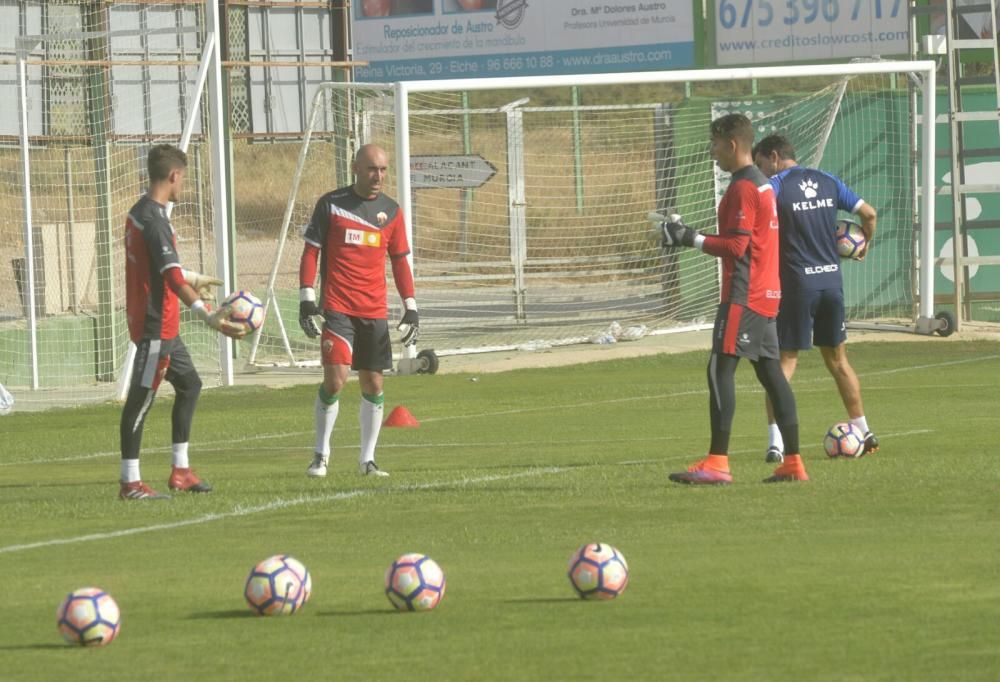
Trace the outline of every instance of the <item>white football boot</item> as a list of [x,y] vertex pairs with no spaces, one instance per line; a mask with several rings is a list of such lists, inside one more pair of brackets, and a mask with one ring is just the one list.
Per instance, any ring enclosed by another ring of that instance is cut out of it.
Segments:
[[316,453],[306,472],[308,477],[324,477],[327,475],[328,467],[328,456],[326,456]]
[[373,460],[366,462],[361,462],[359,465],[359,473],[363,476],[369,476],[388,477],[389,473],[380,469]]

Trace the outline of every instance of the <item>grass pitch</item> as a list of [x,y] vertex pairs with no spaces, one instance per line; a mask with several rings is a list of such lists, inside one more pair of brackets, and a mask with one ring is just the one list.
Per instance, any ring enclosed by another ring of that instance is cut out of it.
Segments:
[[[19,414],[0,420],[0,573],[3,577],[0,677],[5,680],[320,680],[996,680],[1000,675],[1000,508],[996,456],[1000,355],[997,343],[929,341],[851,345],[851,359],[861,378],[868,416],[882,443],[881,453],[854,461],[826,460],[820,443],[827,426],[843,418],[843,407],[817,353],[804,354],[794,381],[810,483],[766,486],[764,402],[748,362],[738,372],[738,406],[732,446],[733,486],[696,489],[670,484],[665,476],[703,455],[709,439],[704,352],[498,374],[394,377],[386,381],[387,409],[403,403],[422,421],[420,429],[383,429],[378,459],[392,478],[370,481],[356,475],[358,388],[354,382],[344,391],[330,477],[314,481],[303,475],[311,453],[313,387],[207,390],[197,412],[191,462],[217,488],[210,496],[182,496],[165,503],[123,503],[117,500],[117,406]],[[274,553],[290,553],[312,571],[315,591],[303,611],[289,618],[255,618],[242,601],[243,582],[254,563]],[[96,585],[113,594],[124,612],[121,635],[105,650],[65,646],[55,629],[54,610],[68,590]],[[447,572],[448,592],[436,612],[396,614],[382,592],[383,573],[395,557],[410,550],[430,554]],[[583,602],[573,595],[564,571],[571,552],[588,540],[614,543],[629,560],[632,581],[623,596],[610,603]],[[169,398],[152,408],[141,469],[146,480],[163,489],[169,470]]]

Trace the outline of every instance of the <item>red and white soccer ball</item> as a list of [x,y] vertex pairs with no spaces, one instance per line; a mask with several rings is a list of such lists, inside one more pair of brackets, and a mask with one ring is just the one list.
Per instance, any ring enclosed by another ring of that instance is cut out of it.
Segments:
[[401,556],[392,563],[385,575],[385,592],[389,600],[398,611],[428,611],[433,609],[439,604],[445,593],[446,587],[445,576],[440,566],[428,556],[417,553],[409,553]]
[[70,592],[57,609],[57,627],[68,643],[84,646],[106,646],[116,638],[121,629],[121,616],[119,607],[113,598],[101,589],[93,587],[86,587]]
[[244,597],[251,610],[258,615],[292,615],[304,606],[311,594],[312,583],[310,573],[301,562],[288,555],[275,555],[260,562],[252,569],[245,584]]
[[841,258],[848,259],[856,258],[865,246],[867,242],[866,236],[860,225],[854,222],[847,220],[839,220],[836,227],[837,251]]
[[250,292],[245,290],[241,290],[232,293],[221,303],[221,307],[229,306],[231,308],[228,318],[231,322],[244,325],[249,335],[264,325],[265,313],[262,302]]
[[611,600],[622,594],[628,585],[629,577],[628,563],[622,553],[612,546],[605,543],[590,543],[579,548],[570,559],[568,567],[568,576],[574,589],[582,599]]
[[856,425],[846,422],[840,422],[830,427],[824,438],[824,448],[827,455],[832,458],[842,457],[849,458],[857,458],[862,456],[864,452],[865,440],[864,435]]

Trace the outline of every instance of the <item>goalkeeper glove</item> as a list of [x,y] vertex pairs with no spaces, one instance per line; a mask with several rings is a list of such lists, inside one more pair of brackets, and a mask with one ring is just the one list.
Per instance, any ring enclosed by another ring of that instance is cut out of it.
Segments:
[[653,226],[655,234],[659,236],[662,248],[672,248],[681,246],[694,247],[698,231],[683,224],[680,214],[671,213],[668,217],[655,212],[649,212],[648,219]]
[[210,287],[220,286],[224,283],[220,279],[202,274],[195,271],[186,270],[182,270],[183,277],[187,284],[197,291],[200,297],[204,299],[209,299],[214,297]]
[[419,334],[419,317],[415,299],[411,298],[404,299],[405,310],[401,320],[397,327],[401,334],[401,342],[403,346],[410,346],[416,344]]
[[667,248],[682,246],[687,247],[693,247],[695,243],[695,237],[697,233],[695,230],[680,222],[680,216],[675,215],[670,218],[676,218],[676,221],[665,222],[661,224],[662,236],[662,247]]
[[245,325],[232,322],[228,319],[231,311],[231,306],[225,306],[214,311],[210,311],[208,306],[201,300],[196,300],[191,306],[191,310],[207,325],[213,329],[231,338],[237,339],[241,339],[247,334],[247,329]]
[[311,287],[301,287],[300,292],[299,323],[301,328],[307,337],[315,339],[321,335],[321,332],[313,316],[322,315],[322,311],[317,305],[315,301],[315,290]]

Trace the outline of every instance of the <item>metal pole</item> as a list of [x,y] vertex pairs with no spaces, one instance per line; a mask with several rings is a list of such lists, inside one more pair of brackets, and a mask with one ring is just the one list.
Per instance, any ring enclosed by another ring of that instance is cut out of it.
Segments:
[[25,255],[26,261],[25,265],[28,307],[27,317],[31,371],[30,386],[33,391],[39,388],[39,368],[35,290],[35,278],[31,192],[30,181],[31,177],[27,110],[28,106],[27,89],[26,58],[30,47],[17,39],[18,52],[17,56],[20,118],[20,125],[23,189]]
[[[228,295],[232,288],[230,261],[229,201],[226,170],[227,160],[223,143],[225,128],[223,105],[223,81],[218,40],[212,40],[211,63],[209,78],[210,133],[212,142],[210,146],[214,213],[214,228],[216,245],[217,277],[223,281],[224,295]],[[220,369],[223,385],[233,385],[233,350],[232,339],[218,333]],[[218,4],[215,0],[206,0],[207,35],[218,36],[219,19]]]
[[[458,246],[458,255],[463,261],[468,251],[468,219],[471,209],[473,190],[469,188],[461,188],[460,193],[460,204]],[[468,155],[472,153],[471,134],[471,117],[468,112],[469,106],[469,97],[468,92],[461,92],[462,125],[463,147],[464,154]]]
[[[544,87],[562,87],[576,85],[619,85],[647,83],[729,81],[736,80],[807,76],[811,78],[836,77],[867,74],[885,74],[904,71],[923,72],[935,67],[932,60],[906,61],[863,62],[844,64],[812,64],[806,65],[708,69],[689,71],[658,71],[578,75],[532,76],[511,77],[503,79],[503,88],[511,90]],[[479,79],[458,79],[431,81],[408,81],[405,85],[408,92],[436,91],[441,92],[495,89],[497,84],[495,79],[483,78]]]
[[415,246],[413,240],[411,187],[410,176],[409,117],[408,95],[409,91],[406,83],[398,82],[395,87],[396,153],[397,193],[397,200],[399,205],[403,210],[407,239],[410,246],[410,253],[407,258],[415,275],[413,257]]
[[[935,62],[922,62],[927,65],[924,70],[923,103],[922,165],[923,169],[921,205],[920,292],[920,301],[918,323],[918,332],[921,318],[932,319],[934,302],[934,274],[935,196],[934,186],[935,180],[935,127],[936,107],[935,103],[936,89]],[[959,317],[956,310],[956,325]]]
[[839,114],[842,101],[845,94],[848,83],[848,78],[843,78],[834,101],[829,110],[837,113],[828,117],[826,125],[821,135],[820,140],[815,156],[810,165],[816,167],[820,166],[828,142],[837,117]]
[[506,113],[507,123],[507,172],[508,182],[510,259],[513,267],[514,283],[514,298],[517,321],[526,322],[526,290],[525,269],[527,253],[526,220],[526,203],[524,173],[523,113],[519,107],[528,101],[524,99],[510,103],[500,109]]
[[205,233],[205,218],[202,152],[202,145],[197,145],[195,152],[194,161],[196,177],[194,185],[196,196],[198,239],[198,264],[199,272],[205,272],[205,256],[206,252]]
[[[414,242],[413,221],[416,201],[411,188],[409,133],[409,105],[408,100],[409,92],[404,83],[398,81],[394,86],[395,101],[396,139],[397,202],[403,211],[406,236],[411,249],[407,258],[414,276],[416,272],[414,265],[414,253],[416,246]],[[402,346],[400,359],[412,359],[416,357],[416,345]]]
[[958,37],[955,24],[954,0],[947,0],[945,4],[946,12],[946,37],[947,41],[950,147],[952,223],[953,278],[955,331],[960,331],[965,311],[963,304],[965,281],[965,268],[963,260],[966,254],[964,240],[965,200],[964,186],[965,182],[964,163],[962,159],[963,135],[963,123],[955,117],[962,111],[962,99],[959,82],[963,70],[959,48],[953,44]]
[[[124,319],[116,312],[115,259],[118,231],[113,227],[116,220],[112,203],[112,162],[113,132],[111,69],[89,67],[86,79],[89,92],[86,110],[87,122],[94,160],[94,189],[97,202],[97,224],[95,236],[96,270],[98,289],[97,331],[95,338],[97,367],[95,372],[99,381],[114,381],[116,377],[116,357]],[[84,24],[89,33],[86,42],[86,58],[90,60],[110,60],[109,8],[95,4],[95,11],[86,13]]]
[[68,146],[64,151],[64,162],[67,192],[67,231],[66,235],[68,287],[70,296],[70,308],[75,313],[79,312],[79,300],[80,296],[76,284],[76,272],[77,264],[75,258],[74,240],[73,236],[75,225],[75,218],[74,193],[73,186],[74,182],[72,168],[71,151]]
[[576,201],[577,214],[582,214],[584,209],[584,194],[582,148],[582,140],[580,114],[578,109],[580,102],[579,87],[574,85],[571,89],[573,110],[572,115],[572,133],[574,164],[574,170]]

